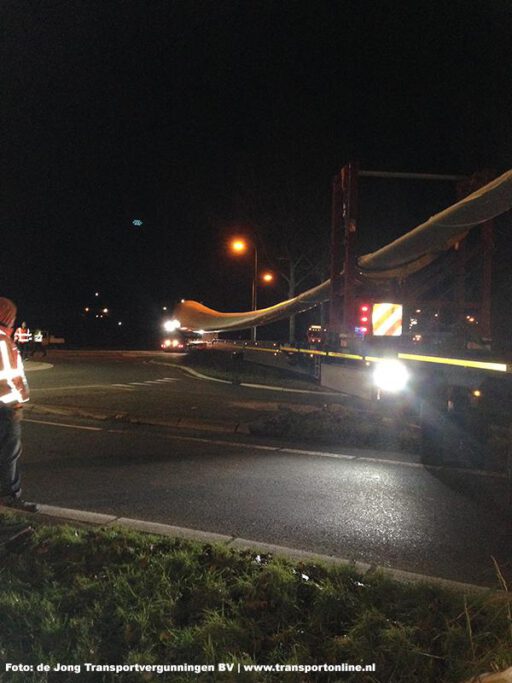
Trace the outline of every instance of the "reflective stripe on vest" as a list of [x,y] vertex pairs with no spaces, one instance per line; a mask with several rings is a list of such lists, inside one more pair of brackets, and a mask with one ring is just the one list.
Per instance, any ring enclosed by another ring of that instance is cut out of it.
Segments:
[[20,343],[26,343],[30,341],[32,337],[32,336],[29,329],[27,328],[24,329],[20,327],[16,329],[14,337],[15,341],[19,342]]
[[12,367],[7,341],[0,339],[0,354],[2,370],[0,370],[0,383],[5,382],[10,391],[0,397],[0,402],[5,404],[16,403],[20,403],[28,401],[28,397],[24,399],[20,388],[16,388],[15,379],[25,386],[26,380],[22,361],[19,355],[17,357],[17,363],[16,367]]

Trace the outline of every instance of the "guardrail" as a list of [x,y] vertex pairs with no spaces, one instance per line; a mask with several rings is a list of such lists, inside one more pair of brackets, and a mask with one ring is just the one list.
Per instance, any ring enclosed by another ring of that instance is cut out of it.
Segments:
[[[384,356],[363,355],[344,352],[295,347],[277,342],[258,342],[222,340],[215,342],[241,346],[246,350],[277,353],[281,352],[289,354],[303,354],[312,357],[319,357],[346,360],[361,361],[367,363],[374,363],[388,358]],[[419,363],[426,363],[503,373],[512,373],[512,365],[503,362],[483,361],[472,359],[445,357],[399,352],[393,357],[406,361],[411,361]]]

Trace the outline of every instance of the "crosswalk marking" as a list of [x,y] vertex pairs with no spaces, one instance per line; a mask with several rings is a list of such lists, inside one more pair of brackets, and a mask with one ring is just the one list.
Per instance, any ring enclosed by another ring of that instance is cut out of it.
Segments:
[[[141,386],[146,386],[155,384],[159,384],[179,381],[179,378],[161,378],[156,380],[148,380],[144,382],[131,382],[130,385]],[[129,385],[114,384],[111,386],[127,386]]]

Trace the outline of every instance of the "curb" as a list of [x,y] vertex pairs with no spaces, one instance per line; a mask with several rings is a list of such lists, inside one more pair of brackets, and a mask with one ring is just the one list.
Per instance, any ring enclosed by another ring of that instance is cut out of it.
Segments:
[[162,420],[139,417],[130,417],[125,413],[98,413],[89,411],[79,408],[64,406],[55,407],[53,406],[44,406],[32,403],[26,406],[25,410],[31,413],[73,417],[78,417],[102,421],[112,421],[133,424],[188,429],[200,431],[214,432],[232,434],[250,434],[249,425],[242,423],[234,423],[212,422],[185,417],[177,418],[170,420]]
[[[495,590],[493,588],[423,574],[399,570],[347,559],[332,555],[328,555],[217,533],[100,513],[40,504],[38,513],[22,513],[14,511],[28,519],[34,519],[62,524],[73,522],[98,527],[119,527],[139,532],[169,537],[177,537],[207,543],[220,543],[236,550],[250,550],[270,554],[294,561],[320,562],[326,564],[353,567],[362,574],[372,571],[380,571],[386,576],[402,583],[430,583],[446,589],[469,593],[487,592]],[[11,512],[10,508],[2,508]]]
[[42,362],[38,362],[27,360],[24,364],[24,369],[26,373],[39,371],[48,370],[54,367],[54,365],[50,363]]

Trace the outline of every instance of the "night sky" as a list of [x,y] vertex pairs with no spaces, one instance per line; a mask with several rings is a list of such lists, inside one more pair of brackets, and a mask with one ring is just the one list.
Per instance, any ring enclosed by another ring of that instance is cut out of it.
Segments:
[[[501,172],[512,167],[511,84],[512,6],[508,0],[350,1],[221,1],[3,0],[0,5],[1,54],[0,153],[1,187],[0,222],[3,245],[0,294],[12,297],[31,326],[42,325],[80,343],[105,333],[105,340],[126,342],[156,328],[161,306],[188,297],[225,310],[249,309],[250,293],[247,268],[227,255],[224,242],[234,225],[256,225],[271,247],[275,213],[296,215],[300,203],[312,224],[298,228],[315,234],[318,243],[328,241],[331,177],[350,159],[358,160],[363,168],[467,174],[486,167]],[[361,187],[361,252],[375,249],[454,201],[454,187],[366,180]],[[88,322],[80,315],[84,306],[106,305],[113,314],[109,320]],[[264,305],[283,298],[283,288],[261,294]],[[131,225],[135,218],[144,220],[141,229]],[[497,238],[505,240],[506,223]],[[122,329],[112,325],[122,319]]]

